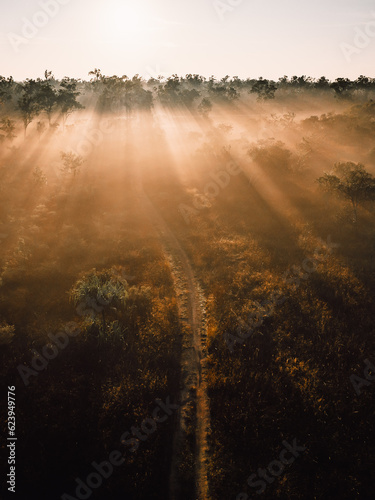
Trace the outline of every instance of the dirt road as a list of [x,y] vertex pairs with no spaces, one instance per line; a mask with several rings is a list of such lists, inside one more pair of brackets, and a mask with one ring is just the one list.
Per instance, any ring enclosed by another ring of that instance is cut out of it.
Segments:
[[[209,407],[207,393],[205,371],[205,342],[206,338],[205,319],[205,303],[203,293],[195,276],[192,266],[186,253],[177,239],[139,184],[139,191],[142,205],[157,231],[166,255],[171,267],[178,299],[181,324],[183,328],[183,334],[181,364],[180,409],[178,422],[173,441],[173,457],[170,478],[170,500],[187,500],[188,485],[193,483],[194,490],[193,496],[190,500],[209,500],[207,473],[207,435],[209,427]],[[194,440],[194,446],[189,446],[188,442]]]

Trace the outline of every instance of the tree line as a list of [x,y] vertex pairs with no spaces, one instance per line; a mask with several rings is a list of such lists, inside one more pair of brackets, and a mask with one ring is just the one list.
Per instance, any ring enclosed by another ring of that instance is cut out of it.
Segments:
[[[16,116],[22,121],[25,135],[28,127],[38,115],[45,115],[50,127],[57,126],[57,120],[53,123],[53,117],[57,116],[61,121],[64,128],[68,117],[75,111],[84,108],[92,99],[98,112],[124,112],[129,116],[133,110],[150,110],[156,101],[165,106],[179,106],[193,110],[205,115],[210,112],[214,103],[230,103],[236,101],[245,94],[254,94],[259,102],[274,99],[281,92],[298,93],[304,91],[324,92],[341,99],[350,99],[359,94],[364,94],[375,89],[375,78],[370,78],[363,75],[354,80],[340,77],[332,81],[323,76],[317,79],[306,76],[284,76],[276,81],[261,77],[257,79],[226,76],[218,80],[213,76],[206,78],[198,74],[188,74],[183,77],[175,74],[166,78],[161,76],[144,79],[138,74],[130,78],[126,75],[120,76],[104,76],[101,71],[97,68],[89,72],[90,81],[65,77],[59,81],[53,75],[51,71],[45,70],[44,78],[28,79],[22,82],[17,82],[11,77],[0,76],[0,139],[13,140],[16,123],[9,115]],[[45,124],[38,123],[38,132],[44,130]]]

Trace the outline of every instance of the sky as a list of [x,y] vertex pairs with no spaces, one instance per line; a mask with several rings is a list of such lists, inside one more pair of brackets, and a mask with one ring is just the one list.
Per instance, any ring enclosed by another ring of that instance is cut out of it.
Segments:
[[332,80],[340,76],[354,78],[362,74],[375,78],[373,67],[375,49],[375,3],[371,0],[86,0],[0,0],[0,75],[13,77],[17,80],[42,77],[46,69],[51,70],[58,79],[66,76],[87,79],[89,71],[99,67],[106,76],[139,74],[147,78],[151,76],[194,73],[220,78],[226,75],[255,78],[260,77],[276,79],[284,75],[308,75],[314,77],[326,76]]

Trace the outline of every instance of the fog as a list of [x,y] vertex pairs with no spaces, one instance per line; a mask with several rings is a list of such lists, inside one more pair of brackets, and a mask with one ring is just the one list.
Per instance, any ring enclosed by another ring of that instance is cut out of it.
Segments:
[[[89,81],[57,80],[47,71],[44,79],[21,82],[0,77],[0,350],[3,379],[17,385],[18,487],[22,498],[64,498],[122,498],[202,500],[245,499],[268,486],[263,498],[368,498],[373,491],[372,442],[374,404],[369,385],[374,361],[374,277],[375,123],[374,80],[361,77],[354,81],[296,78],[278,80],[203,79],[197,75],[143,80],[139,77],[106,77],[95,69]],[[280,479],[277,471],[269,482],[253,480],[296,439],[302,451],[285,469]],[[111,463],[112,451],[120,449],[121,465]],[[352,379],[368,367],[370,378]],[[113,468],[109,474],[92,461]],[[90,479],[96,470],[97,483]]]

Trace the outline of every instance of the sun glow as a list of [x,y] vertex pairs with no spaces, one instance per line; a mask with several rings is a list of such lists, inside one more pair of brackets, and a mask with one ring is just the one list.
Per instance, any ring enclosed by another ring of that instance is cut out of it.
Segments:
[[114,1],[106,4],[105,9],[99,13],[99,21],[103,27],[103,30],[107,38],[114,41],[129,41],[138,35],[144,37],[149,27],[147,23],[147,17],[141,6],[133,2],[126,2]]

